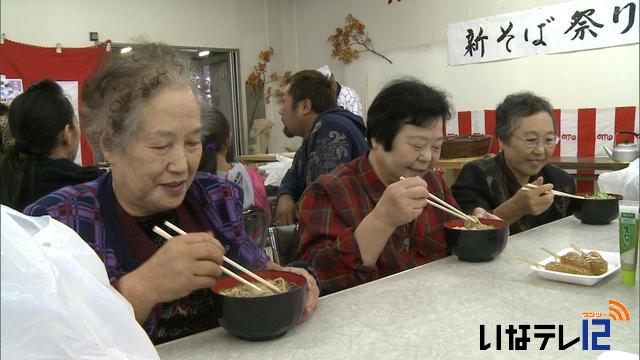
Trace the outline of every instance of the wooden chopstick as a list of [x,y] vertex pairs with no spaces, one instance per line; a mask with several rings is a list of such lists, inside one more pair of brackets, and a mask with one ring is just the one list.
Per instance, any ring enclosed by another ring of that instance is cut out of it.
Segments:
[[[440,206],[432,202],[427,199],[427,203],[462,219],[471,221],[475,223],[480,223],[480,221],[466,214],[452,205],[434,195],[429,193],[428,197],[433,200],[442,205]],[[406,178],[401,175],[400,180],[404,180]]]
[[452,205],[434,195],[430,193],[429,194],[429,198],[439,203],[445,207],[446,207],[462,216],[466,219],[472,221],[476,223],[480,223],[480,221],[464,213],[463,212]]
[[[556,195],[561,196],[573,198],[580,199],[584,200],[587,197],[575,195],[555,190],[551,190],[552,193]],[[524,190],[528,190],[537,188],[539,186],[530,183],[526,183],[522,188]]]
[[541,264],[537,263],[521,257],[509,254],[503,251],[501,254],[502,255],[508,258],[515,260],[521,261],[534,266],[539,267],[544,269],[545,267]]
[[[234,261],[223,255],[224,262],[225,261],[239,270],[243,272],[261,283],[277,293],[282,293],[282,290],[267,281]],[[182,235],[186,235],[187,233],[175,225],[169,222],[170,221],[165,221],[164,224],[165,225],[178,233]]]
[[[241,277],[229,270],[221,266],[221,270],[226,274],[230,276],[255,290],[256,291],[262,291],[262,289],[261,289],[252,283]],[[157,226],[153,226],[155,227],[151,230],[168,240],[173,237],[172,235],[168,234],[168,233]]]
[[428,204],[435,207],[452,215],[461,219],[466,220],[472,220],[465,215],[465,216],[459,214],[455,212],[450,210],[447,208],[427,199],[428,200],[426,200]]

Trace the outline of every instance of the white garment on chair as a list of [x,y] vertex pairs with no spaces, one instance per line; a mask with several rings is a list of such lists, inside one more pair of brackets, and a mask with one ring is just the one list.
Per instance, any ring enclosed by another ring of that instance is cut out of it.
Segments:
[[337,100],[337,104],[342,107],[356,115],[363,116],[363,107],[360,101],[358,94],[351,88],[341,84],[341,89]]
[[639,183],[640,159],[633,160],[627,168],[619,170],[601,174],[598,177],[598,187],[600,191],[622,195],[625,200],[630,200],[639,201],[640,199]]
[[242,188],[244,197],[243,198],[243,210],[246,210],[252,207],[255,203],[252,183],[248,173],[244,165],[238,162],[233,162],[235,163],[231,163],[232,168],[227,171],[217,171],[216,174],[220,177],[224,178],[238,185]]
[[[337,105],[342,107],[347,110],[363,118],[363,107],[359,97],[355,90],[347,86],[338,83],[341,87],[340,91],[337,95]],[[318,71],[328,78],[331,78],[332,73],[328,65],[324,65],[317,69]]]

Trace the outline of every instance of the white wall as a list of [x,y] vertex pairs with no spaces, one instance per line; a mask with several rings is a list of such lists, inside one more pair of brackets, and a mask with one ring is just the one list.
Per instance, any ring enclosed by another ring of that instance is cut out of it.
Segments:
[[[415,76],[449,91],[456,110],[477,110],[493,108],[506,94],[523,89],[531,90],[549,98],[555,107],[566,108],[638,105],[639,91],[639,61],[637,44],[618,47],[453,67],[447,66],[446,24],[558,3],[559,0],[419,0],[393,1],[389,6],[385,0],[126,0],[1,0],[0,5],[0,30],[11,40],[43,46],[54,46],[59,42],[66,46],[89,46],[88,31],[99,31],[101,40],[110,39],[115,42],[130,42],[142,34],[148,40],[165,42],[169,44],[240,49],[241,80],[246,79],[257,59],[257,53],[271,45],[275,51],[271,66],[274,71],[310,69],[329,63],[338,80],[356,89],[366,106],[388,80],[405,75]],[[344,65],[329,57],[331,49],[327,39],[335,28],[344,24],[344,17],[350,11],[364,23],[376,48],[394,61],[393,65],[367,52],[352,64]],[[268,116],[274,123],[269,149],[276,151],[299,144],[299,139],[285,139],[276,103],[266,107]],[[246,119],[243,87],[242,108]]]
[[[296,11],[295,0],[273,0],[268,2],[267,10],[268,44],[274,48],[274,54],[271,59],[270,70],[281,75],[288,70],[294,71],[298,69],[298,53],[296,27]],[[272,96],[271,104],[266,107],[266,113],[268,118],[273,121],[269,145],[270,152],[275,152],[284,151],[288,148],[296,149],[301,144],[301,138],[295,138],[291,139],[287,138],[283,135],[283,124],[280,118],[278,99]]]
[[[604,107],[627,105],[638,105],[639,91],[639,49],[637,44],[611,48],[524,58],[513,60],[451,67],[447,65],[446,24],[564,2],[557,0],[466,0],[394,1],[388,6],[387,1],[353,0],[296,0],[296,7],[299,63],[301,68],[316,68],[323,64],[329,64],[335,73],[337,80],[355,88],[363,99],[365,107],[371,102],[381,87],[389,80],[404,75],[414,76],[449,91],[456,110],[478,110],[494,108],[507,94],[520,90],[527,89],[549,98],[554,106],[559,108]],[[351,64],[344,65],[330,58],[330,45],[326,40],[336,27],[344,25],[344,18],[348,11],[363,22],[377,50],[392,59],[393,65],[368,52]]]

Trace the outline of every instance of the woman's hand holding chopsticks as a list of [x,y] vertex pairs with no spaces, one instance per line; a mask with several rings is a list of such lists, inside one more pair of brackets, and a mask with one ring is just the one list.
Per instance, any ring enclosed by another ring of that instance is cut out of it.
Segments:
[[[555,190],[550,190],[550,192],[557,196],[561,196],[584,200],[587,197],[581,196]],[[528,190],[535,189],[539,186],[533,185],[535,184],[527,183],[529,184],[525,184],[522,188],[522,190]]]
[[387,186],[380,199],[372,212],[380,222],[386,225],[390,229],[394,229],[412,221],[420,215],[427,204],[429,195],[427,183],[421,177],[413,177],[400,180]]
[[525,215],[538,215],[545,211],[550,207],[554,200],[554,194],[549,191],[553,189],[553,184],[543,184],[543,178],[540,177],[533,182],[536,187],[529,190],[520,189],[510,198],[494,209],[493,213],[506,221],[510,224],[512,224]]
[[181,298],[189,294],[194,290],[211,287],[216,283],[216,279],[222,274],[221,266],[223,262],[224,248],[210,233],[192,233],[171,238],[162,246],[146,261],[142,263],[139,267],[120,278],[116,285],[117,289],[127,298],[134,308],[136,319],[140,322],[145,320],[153,307],[157,304]]
[[[238,270],[248,275],[252,278],[263,284],[275,293],[279,293],[283,291],[243,266],[237,263],[231,259],[223,255],[223,260],[234,267]],[[260,288],[251,282],[229,270],[227,268],[221,267],[222,272],[258,292],[262,292]],[[164,221],[164,225],[181,235],[187,235],[187,232],[181,229],[168,221]],[[154,232],[162,236],[167,240],[171,238],[172,236],[161,228],[156,225],[153,229]]]
[[[466,221],[470,221],[476,223],[480,223],[477,219],[466,214],[454,206],[439,198],[431,193],[427,193],[426,204],[436,208],[449,214],[453,216],[461,219]],[[400,177],[400,181],[404,181],[408,178]],[[422,210],[420,208],[420,213]]]

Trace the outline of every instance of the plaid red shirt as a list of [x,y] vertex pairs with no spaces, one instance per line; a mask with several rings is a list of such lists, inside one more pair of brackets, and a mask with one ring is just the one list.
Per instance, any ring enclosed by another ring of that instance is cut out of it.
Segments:
[[[396,229],[387,242],[374,267],[365,267],[353,232],[367,214],[372,211],[386,188],[373,169],[369,161],[367,152],[362,156],[337,168],[330,173],[319,178],[307,188],[300,201],[301,207],[299,216],[301,235],[300,249],[302,258],[310,263],[320,277],[322,294],[326,294],[348,288],[448,256],[444,233],[443,223],[453,217],[444,212],[429,206],[413,221]],[[427,182],[430,192],[449,203],[457,206],[450,189],[436,172],[430,171],[422,178]]]

